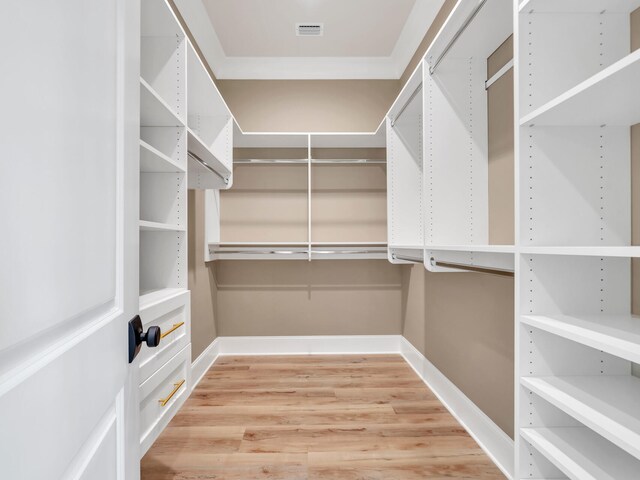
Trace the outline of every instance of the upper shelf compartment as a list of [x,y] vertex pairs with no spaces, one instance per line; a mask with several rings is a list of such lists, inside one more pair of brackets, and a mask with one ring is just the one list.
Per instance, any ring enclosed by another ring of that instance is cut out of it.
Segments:
[[[432,74],[438,71],[443,61],[446,68],[446,62],[467,62],[473,58],[478,59],[483,62],[513,33],[512,2],[508,0],[459,0],[425,54],[425,60],[428,67],[428,73]],[[442,76],[447,74],[441,71]]]
[[521,121],[521,125],[556,126],[630,126],[640,122],[640,95],[638,95],[638,85],[640,85],[640,50],[627,56],[527,115]]
[[423,63],[420,63],[392,106],[386,119],[387,153],[387,169],[388,241],[390,249],[389,260],[395,263],[397,259],[393,256],[394,248],[417,246],[421,250],[424,244],[423,201],[423,98],[422,71]]
[[169,6],[165,1],[151,0],[143,0],[141,6],[141,69],[141,114],[142,126],[177,126],[186,124],[186,76],[185,51],[187,42],[183,31]]
[[233,134],[234,120],[228,108],[205,67],[190,42],[187,47],[188,99],[188,114],[189,188],[208,189],[225,189],[230,187],[232,183],[233,157]]
[[[517,20],[519,25],[520,77],[520,113],[523,124],[531,123],[551,125],[594,125],[627,123],[631,118],[618,108],[620,99],[629,88],[637,82],[635,58],[628,58],[622,62],[629,54],[631,42],[630,13],[640,6],[640,0],[565,0],[561,1],[545,0],[530,0],[522,4]],[[612,89],[623,86],[623,92],[616,92]],[[545,118],[534,118],[544,114]],[[564,103],[568,109],[559,106]],[[587,113],[582,119],[581,112]],[[631,100],[636,94],[626,98]],[[630,102],[629,109],[634,109]]]
[[424,74],[424,180],[423,195],[425,248],[443,262],[457,258],[455,251],[485,253],[486,266],[502,267],[513,263],[514,225],[513,83],[512,56],[513,6],[511,0],[485,0],[477,1],[459,0],[425,55]]

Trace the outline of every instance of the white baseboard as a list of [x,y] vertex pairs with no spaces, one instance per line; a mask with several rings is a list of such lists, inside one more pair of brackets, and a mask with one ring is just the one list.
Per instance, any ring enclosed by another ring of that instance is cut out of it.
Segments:
[[191,377],[192,381],[191,388],[192,391],[196,387],[208,370],[209,370],[220,354],[221,337],[218,337],[200,354],[196,360],[192,362],[191,371]]
[[354,336],[293,336],[219,337],[192,363],[192,389],[196,386],[217,358],[222,355],[274,355],[319,354],[401,354],[418,375],[456,419],[469,433],[479,445],[509,479],[513,479],[514,465],[514,441],[505,433],[459,389],[415,348],[410,342],[400,335],[356,335]]
[[401,343],[401,354],[409,364],[449,411],[468,432],[485,452],[509,479],[514,479],[514,441],[502,430],[459,389],[415,348],[410,342],[403,337]]
[[239,337],[219,337],[221,344],[220,354],[225,355],[283,355],[306,354],[373,354],[400,353],[401,335],[348,335],[346,336],[269,336]]

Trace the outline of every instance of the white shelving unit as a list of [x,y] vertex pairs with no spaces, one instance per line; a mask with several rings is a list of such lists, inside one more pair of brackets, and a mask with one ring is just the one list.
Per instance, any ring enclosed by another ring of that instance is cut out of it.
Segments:
[[388,225],[389,261],[393,263],[404,263],[422,259],[424,246],[424,232],[423,165],[424,120],[423,105],[423,63],[421,62],[407,82],[389,111],[386,120],[387,144],[387,210]]
[[631,259],[640,255],[640,247],[631,246],[630,126],[640,122],[637,88],[640,78],[640,52],[630,52],[630,12],[640,7],[639,1],[567,1],[529,0],[515,5],[516,137],[518,210],[516,285],[516,428],[516,478],[633,479],[640,475],[640,380],[632,374],[632,362],[640,362],[640,318],[631,314]]
[[187,85],[187,39],[172,11],[164,0],[143,0],[141,4],[141,41],[140,196],[140,279],[141,305],[148,303],[143,292],[153,292],[154,298],[160,297],[164,288],[169,296],[177,289],[187,290],[186,273],[187,171],[186,99]]
[[488,118],[487,59],[512,33],[512,12],[509,0],[488,0],[484,2],[459,1],[426,53],[423,70],[425,126],[423,182],[424,186],[425,266],[432,271],[452,271],[434,267],[431,258],[447,262],[459,262],[471,265],[513,270],[514,245],[490,245]]
[[[384,152],[386,141],[384,124],[374,133],[243,133],[236,124],[234,134],[234,146],[238,153],[234,160],[237,178],[243,179],[251,173],[252,182],[260,181],[252,187],[249,197],[238,200],[243,204],[234,222],[252,224],[256,218],[274,226],[268,231],[236,231],[234,241],[228,241],[224,238],[221,225],[222,217],[219,191],[208,191],[205,198],[207,247],[205,257],[209,260],[284,260],[361,259],[387,259],[386,231],[377,207],[385,209],[385,174],[386,162]],[[335,220],[340,214],[356,216],[337,223],[348,226],[335,237],[328,238],[325,233],[330,229],[324,228],[323,222]],[[363,234],[358,221],[369,228],[371,223],[382,222],[382,226],[373,233]],[[296,237],[278,232],[282,225],[290,226],[295,223]],[[331,174],[331,185],[326,184],[328,170],[340,169],[337,174]],[[278,169],[287,169],[290,180],[282,179]],[[299,192],[305,192],[305,201],[292,200],[292,195],[299,197]],[[261,191],[262,201],[255,201],[256,188]],[[380,188],[375,192],[369,191],[374,184]],[[238,190],[232,190],[229,195],[243,193]],[[260,169],[262,175],[255,176],[256,169]],[[297,180],[295,185],[290,185],[293,177]],[[260,238],[262,233],[272,236]],[[359,194],[358,187],[365,192]],[[268,189],[274,189],[272,196]]]
[[622,451],[586,427],[557,427],[553,428],[522,428],[521,433],[523,439],[542,453],[563,474],[568,478],[584,480],[631,480],[635,479],[640,468],[640,461]]
[[[187,398],[191,385],[190,375],[191,363],[190,295],[187,282],[187,188],[230,188],[232,181],[233,118],[166,0],[141,0],[140,155],[140,314],[145,329],[152,325],[159,325],[163,332],[160,346],[152,350],[142,350],[139,362],[140,383],[141,451],[143,455]],[[171,400],[159,403],[163,397]]]

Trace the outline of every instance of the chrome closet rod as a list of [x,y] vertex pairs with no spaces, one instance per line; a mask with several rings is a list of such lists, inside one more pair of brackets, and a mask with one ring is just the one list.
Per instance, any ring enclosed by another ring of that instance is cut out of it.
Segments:
[[407,100],[402,107],[398,113],[391,121],[391,127],[394,127],[396,122],[404,112],[407,108],[408,106],[415,97],[421,90],[423,86],[422,82],[414,91]]
[[[299,254],[303,255],[309,253],[308,249],[295,251],[289,250],[253,250],[250,249],[246,250],[215,250],[209,253],[218,254],[254,254],[258,255],[263,254],[263,255],[272,254],[286,254],[290,255]],[[311,249],[310,254],[362,254],[385,253],[385,249],[375,250],[315,250]]]
[[305,165],[308,163],[308,159],[303,159],[242,159],[234,160],[234,164],[298,164]]
[[435,267],[449,268],[468,271],[470,272],[488,274],[507,277],[514,277],[514,273],[512,270],[478,266],[465,264],[452,262],[443,262],[435,260],[436,259],[432,257],[430,260],[431,265]]
[[411,262],[416,263],[423,263],[423,259],[422,259],[415,257],[406,256],[393,254],[392,257],[394,259]]
[[429,67],[429,72],[432,76],[435,71],[440,63],[459,38],[464,32],[469,25],[485,4],[486,4],[487,0],[482,0],[476,7],[474,10],[465,21],[465,22],[459,29],[440,55],[439,55],[434,64],[434,65]]
[[196,154],[191,151],[187,151],[188,155],[214,174],[223,180],[226,185],[229,181],[227,177],[224,176],[218,172],[205,162]]

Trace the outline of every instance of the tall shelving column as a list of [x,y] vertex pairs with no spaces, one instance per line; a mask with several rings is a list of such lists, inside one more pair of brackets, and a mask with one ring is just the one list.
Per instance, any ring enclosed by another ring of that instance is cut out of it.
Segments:
[[[498,184],[505,192],[510,190],[513,179],[492,170],[489,149],[489,112],[487,59],[512,35],[513,21],[509,0],[489,0],[476,2],[459,0],[426,53],[424,63],[424,107],[425,111],[424,182],[425,266],[433,272],[452,271],[436,265],[439,261],[512,271],[514,267],[513,219],[500,214],[491,208],[497,204],[491,201]],[[505,244],[498,244],[495,240],[495,230],[502,232],[498,237]],[[514,198],[504,198],[503,203],[509,204]]]
[[424,135],[423,126],[424,122],[423,115],[423,62],[421,62],[411,76],[389,111],[386,121],[387,151],[387,182],[388,260],[393,263],[407,263],[400,258],[419,260],[423,259],[424,239],[423,170],[423,143]]
[[142,5],[141,71],[141,114],[140,215],[140,284],[141,306],[149,294],[155,296],[170,295],[172,289],[186,289],[186,229],[187,225],[186,172],[187,139],[186,132],[186,39],[180,27],[163,1],[143,0]]
[[163,333],[160,345],[153,349],[143,349],[138,357],[140,388],[140,431],[141,455],[145,453],[186,399],[190,386],[191,353],[190,348],[190,300],[187,282],[187,160],[188,141],[187,128],[187,38],[166,0],[141,0],[140,155],[140,258],[139,271],[140,293],[140,315],[145,330],[151,325],[158,325]]
[[640,379],[632,375],[632,363],[640,361],[640,319],[631,314],[631,258],[640,256],[640,248],[631,245],[630,126],[640,122],[640,99],[637,90],[640,79],[640,51],[630,52],[630,12],[640,6],[638,0],[573,2],[567,1],[530,0],[515,4],[517,189],[518,195],[516,375],[517,478],[556,479],[636,479],[640,473]]

